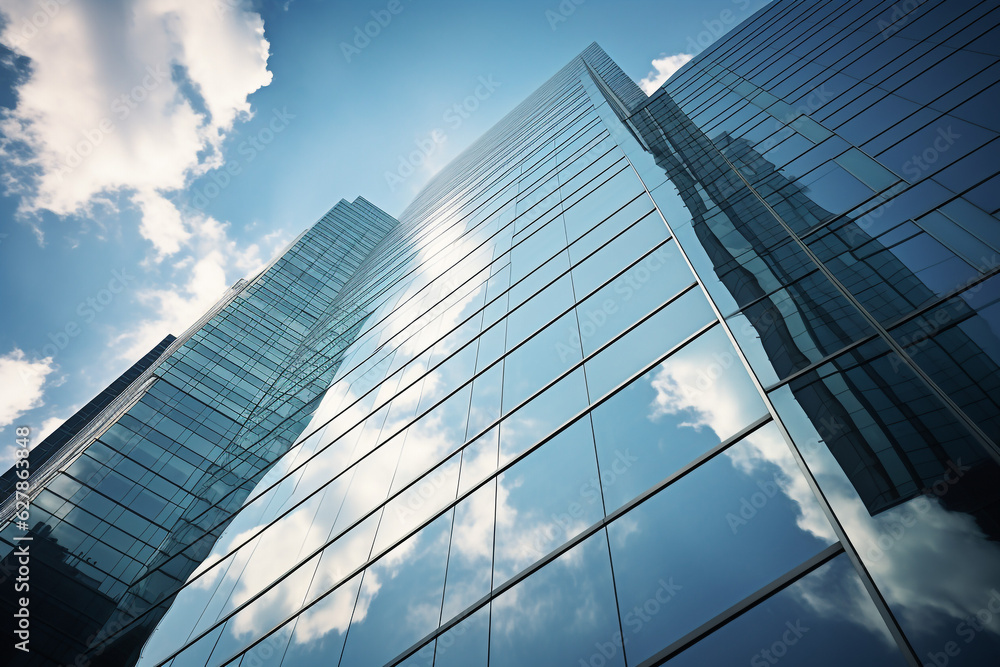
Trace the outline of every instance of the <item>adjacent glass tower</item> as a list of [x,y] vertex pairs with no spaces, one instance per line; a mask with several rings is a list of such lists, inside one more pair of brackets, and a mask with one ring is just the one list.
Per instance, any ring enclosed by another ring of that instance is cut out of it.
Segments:
[[[1000,288],[1000,162],[997,158],[1000,6],[957,2],[895,5],[867,0],[854,3],[776,2],[749,19],[647,97],[593,44],[435,177],[395,223],[364,202],[345,234],[382,221],[347,279],[291,276],[274,282],[275,297],[333,285],[331,297],[277,361],[269,351],[295,324],[273,310],[243,319],[243,335],[270,332],[240,351],[189,352],[183,377],[170,382],[220,412],[240,370],[269,358],[276,379],[246,395],[274,408],[226,415],[235,432],[203,478],[174,486],[192,498],[124,586],[101,591],[120,612],[85,642],[82,660],[149,666],[371,665],[511,667],[525,665],[990,665],[1000,653]],[[110,497],[76,462],[43,492],[65,502],[35,534],[67,544],[60,530],[87,494]],[[120,440],[105,445],[125,468],[172,459],[173,433],[163,431],[162,453],[139,461]],[[138,434],[177,409],[167,399],[127,421]],[[78,460],[101,460],[91,444]],[[190,389],[220,382],[213,395]]]
[[[12,642],[3,642],[0,654],[15,664],[72,665],[98,645],[100,655],[86,659],[107,664],[130,664],[178,588],[205,557],[219,535],[270,464],[288,451],[330,384],[344,351],[366,318],[366,257],[397,221],[361,198],[352,204],[342,201],[253,279],[238,281],[202,319],[177,339],[168,338],[111,387],[83,424],[43,460],[32,456],[30,507],[22,525],[14,495],[2,507],[5,526],[0,533],[0,573],[4,578],[0,599],[6,636],[13,636],[14,613],[29,599],[30,654],[15,649]],[[14,588],[24,545],[29,547],[29,589]]]

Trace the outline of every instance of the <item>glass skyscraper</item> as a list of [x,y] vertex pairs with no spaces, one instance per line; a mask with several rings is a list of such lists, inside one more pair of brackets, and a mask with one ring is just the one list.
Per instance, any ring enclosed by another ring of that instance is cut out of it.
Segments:
[[[366,257],[397,221],[361,198],[352,204],[342,201],[255,277],[237,282],[201,320],[175,340],[171,335],[125,375],[96,400],[85,421],[43,459],[30,458],[31,506],[25,513],[13,494],[2,508],[6,525],[2,531],[0,607],[3,611],[5,634],[13,636],[22,597],[30,601],[30,653],[25,654],[6,641],[0,654],[22,664],[59,665],[76,663],[97,643],[102,652],[95,662],[129,664],[180,586],[202,560],[269,465],[288,451],[327,389],[347,347],[367,317],[362,293],[368,288]],[[30,551],[28,589],[14,588],[25,544]]]
[[[243,285],[172,346],[93,442],[77,442],[33,500],[31,534],[55,555],[64,583],[45,584],[53,606],[91,604],[89,627],[31,617],[50,637],[24,664],[138,664],[151,667],[298,665],[515,666],[778,665],[994,665],[1000,655],[1000,257],[1000,115],[1000,7],[996,3],[863,1],[850,3],[774,2],[706,49],[648,98],[598,46],[592,44],[433,179],[396,221],[363,200],[341,203],[258,277]],[[8,560],[23,530],[11,524],[0,535]]]
[[[152,349],[101,392],[29,451],[29,469],[43,466],[51,455],[62,450],[66,443],[89,425],[113,401],[118,397],[148,368],[158,359],[175,339],[174,335],[167,335]],[[0,498],[6,500],[13,494],[18,479],[16,466],[0,476]]]

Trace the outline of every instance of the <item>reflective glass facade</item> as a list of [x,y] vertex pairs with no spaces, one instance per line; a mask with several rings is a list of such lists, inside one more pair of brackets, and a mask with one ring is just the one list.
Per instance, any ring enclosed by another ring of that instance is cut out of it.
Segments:
[[[997,114],[1000,7],[994,4],[774,2],[705,51],[648,98],[593,44],[434,178],[374,247],[342,294],[368,315],[350,320],[336,310],[327,327],[351,330],[327,375],[317,374],[309,426],[259,469],[223,509],[217,532],[197,524],[211,551],[157,590],[166,601],[118,628],[87,654],[99,659],[138,629],[155,627],[137,660],[142,666],[593,665],[990,665],[1000,653],[1000,409],[1000,348]],[[310,372],[319,336],[284,377],[290,387]]]
[[[0,533],[4,633],[12,636],[19,599],[27,593],[31,615],[31,652],[27,655],[5,642],[1,650],[15,664],[61,665],[94,658],[109,664],[130,664],[177,589],[200,562],[271,463],[286,453],[309,419],[369,311],[366,256],[397,222],[364,200],[340,203],[250,281],[241,280],[195,325],[158,354],[136,377],[40,466],[30,467],[31,499],[27,532],[12,521]],[[14,578],[24,544],[30,548],[30,589],[15,591]],[[12,496],[2,508],[8,521],[17,508]],[[84,657],[96,645],[101,655]]]
[[[28,467],[32,469],[42,467],[52,455],[60,451],[63,446],[89,425],[145,371],[157,361],[175,339],[174,335],[167,335],[152,349],[94,398],[81,408],[50,434],[30,450]],[[0,498],[7,499],[15,490],[15,486],[18,480],[17,468],[12,468],[0,477]]]

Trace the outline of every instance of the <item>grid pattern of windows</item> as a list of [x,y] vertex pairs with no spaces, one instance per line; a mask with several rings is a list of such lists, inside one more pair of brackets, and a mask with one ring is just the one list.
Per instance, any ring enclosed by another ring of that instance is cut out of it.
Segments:
[[[833,126],[791,106],[781,77],[766,81],[731,64],[795,22],[801,31],[808,7],[786,2],[765,12],[646,99],[596,45],[588,49],[439,175],[401,216],[401,224],[378,251],[395,283],[351,349],[309,429],[256,490],[204,566],[189,580],[143,653],[141,665],[226,665],[715,664],[778,658],[801,638],[800,659],[810,664],[914,664],[915,653],[941,639],[907,616],[935,597],[913,580],[904,585],[924,598],[908,608],[891,573],[919,553],[919,540],[955,529],[946,522],[896,538],[899,551],[877,549],[889,525],[925,508],[927,488],[950,484],[927,512],[988,529],[996,511],[983,480],[995,480],[993,445],[976,430],[975,418],[901,349],[887,329],[950,297],[858,219],[879,207],[898,215],[925,216],[901,205],[913,187]],[[981,340],[958,343],[970,369],[994,361]],[[968,578],[958,549],[936,563],[942,573]],[[966,654],[972,664],[994,648],[986,641]],[[981,561],[973,571],[982,579],[996,568]],[[958,461],[976,472],[956,479]],[[829,21],[813,6],[817,26]],[[716,117],[739,117],[725,128]]]
[[[166,601],[108,633],[111,647],[155,624],[138,660],[143,667],[619,665],[803,664],[814,665],[983,665],[1000,653],[1000,453],[1000,330],[995,142],[1000,9],[992,3],[863,1],[847,3],[774,2],[708,49],[647,98],[596,44],[590,46],[434,178],[379,241],[374,239],[348,280],[289,272],[266,289],[339,295],[310,320],[296,320],[294,307],[257,316],[248,311],[212,319],[217,334],[171,358],[170,379],[143,397],[178,407],[124,417],[114,428],[177,440],[192,421],[241,446],[216,451],[213,437],[191,443],[206,461],[232,456],[198,488],[195,529],[156,571],[191,565],[158,589]],[[161,514],[193,486],[180,480],[151,499],[153,477],[108,478],[96,494]],[[308,425],[290,446],[260,436],[280,430],[288,399]],[[38,496],[54,517],[78,489],[53,485]],[[220,385],[212,402],[198,394],[208,363],[218,363]],[[329,246],[303,240],[287,256],[336,257]],[[77,461],[80,466],[104,464],[99,442]],[[274,401],[274,410],[239,412],[243,401]],[[163,454],[150,450],[140,465],[155,472]]]
[[[30,664],[68,664],[94,646],[94,637],[110,637],[141,612],[144,623],[102,650],[105,659],[133,663],[140,647],[174,593],[203,559],[269,465],[285,453],[301,432],[332,380],[345,349],[357,334],[368,312],[367,293],[351,286],[350,279],[363,268],[363,259],[397,222],[361,198],[354,203],[341,202],[253,280],[239,282],[201,324],[171,344],[167,354],[114,399],[125,402],[120,412],[98,417],[96,439],[67,445],[52,460],[53,469],[31,471],[47,481],[33,493],[30,536],[36,549],[37,579],[31,589],[37,621]],[[12,522],[0,532],[0,551],[6,566],[15,561],[15,539],[24,533]],[[3,609],[16,609],[12,588],[3,588]]]

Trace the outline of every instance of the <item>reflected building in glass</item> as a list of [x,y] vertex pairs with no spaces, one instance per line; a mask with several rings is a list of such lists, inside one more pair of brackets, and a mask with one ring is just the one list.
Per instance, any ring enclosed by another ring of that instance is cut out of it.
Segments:
[[[149,666],[372,665],[447,666],[593,665],[990,665],[1000,653],[1000,371],[998,117],[1000,8],[987,4],[928,2],[901,7],[867,0],[854,3],[775,2],[745,21],[647,96],[593,44],[437,175],[373,245],[337,302],[301,344],[277,387],[315,378],[297,433],[280,441],[242,483],[232,465],[199,487],[199,500],[125,594],[94,606],[149,601],[85,648],[86,659]],[[262,444],[281,422],[254,416]],[[57,528],[34,531],[63,545]]]

